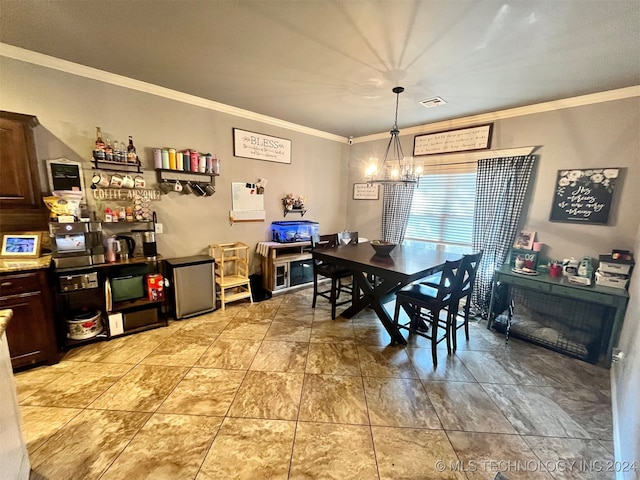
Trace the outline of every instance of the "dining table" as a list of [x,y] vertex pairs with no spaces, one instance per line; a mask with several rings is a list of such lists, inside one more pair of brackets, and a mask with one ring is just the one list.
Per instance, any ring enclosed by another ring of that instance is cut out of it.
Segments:
[[407,345],[406,340],[383,305],[391,300],[397,291],[409,284],[437,273],[443,269],[445,262],[459,260],[463,255],[426,249],[421,244],[399,245],[388,255],[377,255],[369,241],[347,245],[341,245],[331,248],[325,248],[312,251],[314,260],[331,263],[351,271],[356,286],[353,290],[352,305],[340,314],[346,318],[351,318],[368,307],[372,308],[390,336],[392,345],[398,344]]

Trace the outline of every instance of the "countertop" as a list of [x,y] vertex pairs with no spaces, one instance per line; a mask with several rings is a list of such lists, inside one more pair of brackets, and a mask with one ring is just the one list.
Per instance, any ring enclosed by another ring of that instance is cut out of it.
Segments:
[[0,273],[17,272],[22,271],[42,269],[46,269],[50,266],[52,257],[49,253],[38,258],[30,259],[0,259]]
[[8,324],[12,317],[13,313],[14,312],[10,309],[4,309],[0,310],[0,337],[3,335],[7,328]]

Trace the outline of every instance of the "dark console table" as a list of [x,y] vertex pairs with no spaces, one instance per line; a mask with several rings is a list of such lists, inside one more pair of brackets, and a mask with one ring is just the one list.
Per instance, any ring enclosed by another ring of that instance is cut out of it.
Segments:
[[545,272],[540,272],[535,277],[511,272],[511,266],[505,264],[495,272],[491,301],[488,328],[503,329],[508,330],[511,336],[520,338],[607,368],[611,366],[612,350],[618,342],[629,298],[627,290],[594,285],[586,286],[572,284],[565,278],[552,278]]

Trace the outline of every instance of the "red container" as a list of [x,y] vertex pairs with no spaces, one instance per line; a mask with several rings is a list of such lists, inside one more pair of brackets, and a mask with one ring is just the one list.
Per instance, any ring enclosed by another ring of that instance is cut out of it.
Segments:
[[148,298],[150,301],[163,300],[164,298],[164,285],[163,276],[160,274],[147,274],[147,286]]
[[549,273],[550,277],[557,278],[561,277],[562,276],[562,272],[563,270],[561,265],[550,265],[549,268]]

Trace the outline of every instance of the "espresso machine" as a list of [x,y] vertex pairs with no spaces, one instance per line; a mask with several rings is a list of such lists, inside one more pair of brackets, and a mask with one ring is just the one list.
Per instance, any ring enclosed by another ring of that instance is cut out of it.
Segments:
[[56,268],[64,268],[84,266],[88,266],[105,263],[105,253],[102,241],[102,226],[100,222],[72,222],[68,223],[50,222],[49,227],[50,240],[53,260]]

